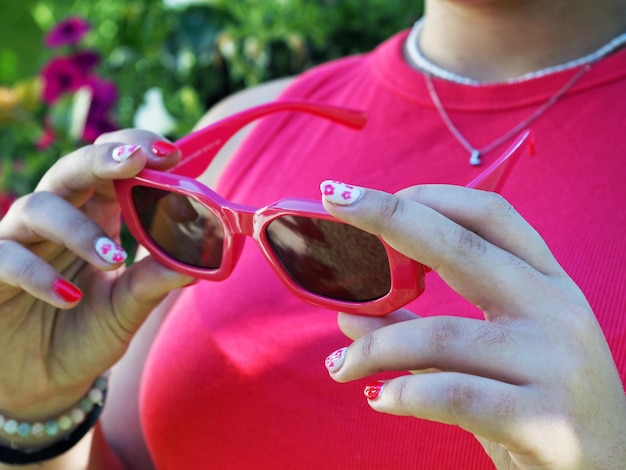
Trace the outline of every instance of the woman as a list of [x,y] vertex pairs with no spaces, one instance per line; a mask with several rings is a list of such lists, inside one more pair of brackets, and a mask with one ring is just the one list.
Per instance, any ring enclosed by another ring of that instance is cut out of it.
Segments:
[[[216,191],[230,201],[259,206],[287,196],[318,198],[318,183],[328,178],[392,193],[422,183],[466,184],[492,162],[523,128],[532,127],[537,141],[537,157],[519,162],[509,177],[503,194],[547,242],[561,269],[535,231],[501,199],[463,188],[418,186],[393,196],[365,189],[351,206],[325,205],[335,215],[384,236],[395,247],[438,272],[427,276],[426,292],[403,310],[377,320],[341,314],[340,326],[357,341],[348,348],[331,312],[306,305],[286,292],[253,245],[248,243],[233,274],[223,282],[202,282],[168,295],[193,280],[166,269],[149,256],[125,271],[101,247],[118,234],[118,206],[110,179],[129,178],[146,166],[164,170],[181,157],[177,149],[148,132],[126,131],[102,136],[96,144],[66,157],[45,175],[35,194],[18,202],[0,225],[2,297],[0,345],[7,365],[0,372],[0,409],[5,417],[27,424],[61,415],[86,395],[96,377],[124,356],[113,370],[102,424],[64,455],[45,463],[43,468],[72,468],[89,462],[89,468],[451,468],[621,468],[624,464],[624,396],[618,373],[626,372],[624,348],[626,297],[619,287],[626,261],[624,246],[624,136],[612,123],[624,123],[626,83],[622,33],[626,31],[625,1],[429,0],[423,24],[390,39],[371,54],[324,65],[292,81],[273,83],[235,96],[213,111],[208,120],[273,99],[303,99],[367,110],[370,116],[364,131],[356,132],[302,117],[279,116],[261,121],[221,173]],[[45,449],[72,429],[49,436],[2,434],[4,444],[24,449]],[[384,370],[418,370],[422,373],[391,380],[389,375],[353,381]],[[366,385],[370,406],[379,411],[425,418],[421,420],[373,413],[360,393]],[[201,179],[213,182],[217,167]]]

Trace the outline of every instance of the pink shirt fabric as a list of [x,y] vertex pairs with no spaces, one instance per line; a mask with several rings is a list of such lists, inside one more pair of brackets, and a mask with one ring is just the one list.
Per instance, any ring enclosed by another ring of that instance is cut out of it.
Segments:
[[[255,244],[250,239],[231,278],[219,283],[202,282],[186,289],[164,325],[152,349],[143,380],[141,400],[142,423],[153,459],[158,469],[406,469],[484,469],[493,467],[475,438],[459,428],[406,417],[388,416],[371,411],[361,391],[372,378],[339,385],[329,378],[323,362],[327,354],[350,343],[336,327],[336,313],[309,306],[291,296],[273,274]],[[217,191],[232,201],[261,206],[285,197],[319,198],[318,183],[327,178],[393,192],[420,183],[466,184],[482,170],[468,165],[468,153],[453,137],[440,118],[427,91],[423,75],[409,67],[401,57],[405,31],[391,38],[371,53],[343,59],[316,68],[303,75],[283,96],[368,110],[370,117],[364,131],[353,131],[311,116],[286,113],[262,120],[225,171]],[[626,377],[626,130],[626,51],[621,51],[597,63],[570,91],[530,126],[535,134],[537,154],[518,163],[502,193],[541,234],[564,267],[585,292],[608,339],[622,377]],[[462,133],[478,148],[488,145],[529,116],[567,82],[577,70],[570,70],[512,85],[465,86],[435,79],[440,99]],[[481,314],[443,284],[434,272],[427,276],[425,293],[408,307],[420,315],[456,315],[481,318]],[[485,165],[494,160],[512,139],[484,157]]]

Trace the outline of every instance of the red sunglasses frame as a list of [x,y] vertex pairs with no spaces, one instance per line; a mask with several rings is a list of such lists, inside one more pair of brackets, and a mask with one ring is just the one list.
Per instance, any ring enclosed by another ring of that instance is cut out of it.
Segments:
[[[275,219],[286,216],[308,217],[342,223],[325,210],[320,200],[293,198],[280,200],[262,208],[253,207],[228,201],[195,179],[207,168],[225,142],[247,124],[266,115],[281,111],[296,111],[308,113],[357,129],[364,127],[367,117],[365,112],[301,101],[280,101],[255,107],[239,113],[194,132],[176,142],[183,155],[179,164],[168,172],[145,169],[133,178],[114,181],[122,212],[131,234],[157,260],[175,271],[201,279],[218,281],[227,278],[235,267],[244,245],[245,237],[253,238],[265,256],[273,270],[290,292],[302,300],[319,307],[351,313],[377,316],[389,313],[409,303],[423,292],[426,267],[396,251],[381,240],[388,256],[391,278],[390,290],[385,296],[370,301],[352,302],[328,298],[306,290],[292,279],[272,250],[266,232],[267,226]],[[143,228],[132,201],[131,192],[134,186],[146,186],[184,195],[195,200],[208,209],[222,222],[224,233],[222,261],[218,269],[198,268],[178,261],[162,251]],[[520,135],[504,154],[466,187],[494,191],[499,190],[515,162],[521,157],[530,133],[527,131]]]

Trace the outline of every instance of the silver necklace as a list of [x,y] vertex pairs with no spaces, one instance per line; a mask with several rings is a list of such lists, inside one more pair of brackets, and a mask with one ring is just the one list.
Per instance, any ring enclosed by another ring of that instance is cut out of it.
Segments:
[[[456,74],[441,67],[432,62],[423,55],[419,47],[419,40],[424,22],[424,17],[415,22],[407,38],[405,48],[409,59],[417,68],[434,76],[460,84],[476,86],[492,84],[498,82],[484,82]],[[590,64],[610,54],[625,44],[626,44],[626,31],[607,43],[595,51],[587,55],[570,61],[545,68],[516,77],[510,78],[501,83],[514,83],[541,77],[550,74],[578,67],[583,65]]]
[[529,116],[504,134],[489,144],[479,149],[473,146],[463,135],[454,124],[443,106],[434,86],[430,72],[424,71],[425,79],[429,94],[440,116],[448,129],[465,149],[470,153],[469,162],[472,166],[477,166],[482,163],[481,159],[482,155],[489,152],[505,142],[522,130],[548,110],[554,104],[591,68],[591,64],[587,64],[582,67],[549,99]]
[[479,150],[470,143],[454,124],[446,111],[436,90],[431,76],[433,76],[464,85],[477,86],[490,84],[455,74],[440,67],[428,60],[421,52],[418,45],[424,19],[422,18],[415,23],[408,36],[405,47],[408,58],[415,67],[422,70],[430,97],[445,125],[457,140],[470,154],[469,163],[475,166],[481,164],[481,157],[505,142],[525,128],[543,114],[574,86],[591,67],[593,63],[614,51],[626,43],[626,33],[621,34],[594,52],[583,57],[567,62],[522,75],[508,80],[503,83],[515,83],[582,66],[577,72],[551,97],[528,117],[501,136]]

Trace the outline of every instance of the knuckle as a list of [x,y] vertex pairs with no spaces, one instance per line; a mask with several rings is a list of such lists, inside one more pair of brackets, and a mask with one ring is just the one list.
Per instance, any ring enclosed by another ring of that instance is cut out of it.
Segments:
[[396,223],[397,220],[402,219],[403,208],[403,204],[401,199],[397,197],[386,197],[381,204],[379,211],[379,220],[382,228],[393,227]]
[[39,266],[34,260],[24,256],[25,250],[20,244],[12,240],[0,240],[0,259],[3,265],[10,266],[10,274],[14,281],[18,281],[26,280],[30,281],[37,278],[41,271]]
[[407,408],[409,403],[408,396],[409,393],[407,385],[407,381],[403,380],[397,380],[393,382],[393,387],[392,400],[395,407],[401,409]]
[[440,317],[434,317],[427,327],[426,337],[429,344],[435,351],[445,349],[452,343],[458,340],[461,335],[461,332],[457,324],[451,319]]
[[89,227],[92,222],[88,219],[84,217],[76,216],[72,216],[65,219],[63,225],[60,229],[60,234],[63,240],[68,241],[76,239],[82,235]]
[[478,398],[479,394],[475,387],[468,383],[456,380],[449,380],[443,385],[441,393],[444,405],[447,407],[452,414],[462,410],[467,410],[473,408]]
[[28,281],[32,281],[36,278],[40,271],[35,263],[30,262],[26,262],[21,264],[17,267],[17,271],[16,275],[17,279],[20,279]]
[[91,145],[86,145],[80,149],[81,155],[80,161],[82,162],[85,168],[92,168],[98,160],[99,155],[102,151],[102,147],[93,144]]
[[485,345],[494,345],[492,346],[509,344],[513,343],[513,337],[509,328],[505,325],[498,324],[493,322],[485,322],[478,327],[476,337],[477,343]]
[[375,332],[364,335],[360,341],[360,353],[362,357],[366,360],[371,359],[375,354],[376,347],[377,343]]
[[604,336],[600,326],[596,318],[591,310],[574,302],[570,302],[563,311],[563,315],[567,315],[567,329],[568,337],[572,338],[576,343],[582,346],[582,350],[591,351],[597,343],[604,344],[604,341],[600,341]]
[[50,196],[49,192],[45,192],[34,192],[23,196],[19,198],[15,201],[12,208],[20,214],[25,215],[38,211]]
[[474,233],[463,228],[458,228],[452,241],[452,246],[451,250],[454,255],[459,255],[467,257],[475,257],[484,255],[487,249],[487,244],[481,237]]
[[46,209],[53,194],[45,191],[40,191],[24,195],[16,200],[12,206],[6,218],[11,221],[11,232],[14,236],[18,232],[22,232],[17,235],[24,235],[25,231],[29,231],[33,223],[38,221],[48,212]]

